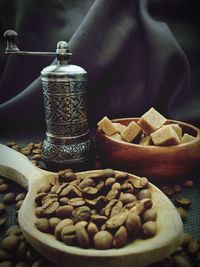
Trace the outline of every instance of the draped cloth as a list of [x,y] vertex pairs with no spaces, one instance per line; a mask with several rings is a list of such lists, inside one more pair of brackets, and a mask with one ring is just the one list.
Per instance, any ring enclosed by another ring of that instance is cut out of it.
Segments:
[[18,32],[18,46],[21,50],[44,51],[55,51],[57,41],[64,40],[69,43],[69,48],[73,55],[70,63],[83,67],[88,73],[87,91],[88,99],[88,117],[90,126],[94,126],[106,114],[109,118],[132,117],[139,117],[152,106],[168,118],[185,121],[200,126],[200,90],[199,86],[200,76],[200,2],[193,0],[87,0],[31,0],[27,1],[1,0],[0,5],[0,126],[0,132],[7,131],[35,129],[41,131],[45,130],[45,120],[42,87],[40,79],[40,71],[45,67],[53,62],[54,58],[48,57],[35,57],[5,56],[4,51],[6,43],[2,33],[9,28]]

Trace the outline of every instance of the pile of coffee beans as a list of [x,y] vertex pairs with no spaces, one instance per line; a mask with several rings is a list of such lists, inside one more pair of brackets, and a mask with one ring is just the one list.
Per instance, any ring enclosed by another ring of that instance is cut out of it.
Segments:
[[151,198],[151,190],[147,178],[136,178],[124,172],[116,172],[110,169],[99,170],[98,174],[94,173],[83,179],[77,177],[75,173],[70,169],[66,169],[59,172],[57,176],[48,184],[40,188],[35,199],[36,208],[35,213],[38,218],[35,223],[36,228],[42,232],[54,234],[57,239],[68,245],[75,246],[79,246],[83,248],[95,247],[97,249],[106,249],[123,247],[131,241],[138,238],[149,238],[155,236],[157,232],[157,225],[156,220],[157,216],[157,212],[153,206]]

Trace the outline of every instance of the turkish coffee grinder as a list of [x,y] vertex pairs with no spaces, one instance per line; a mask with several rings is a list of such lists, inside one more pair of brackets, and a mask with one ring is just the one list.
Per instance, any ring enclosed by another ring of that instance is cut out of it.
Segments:
[[5,49],[5,53],[10,55],[37,56],[57,56],[57,63],[46,67],[41,72],[41,79],[43,86],[44,105],[45,109],[46,132],[46,136],[43,142],[42,151],[42,157],[47,164],[52,164],[55,166],[81,166],[90,161],[92,153],[92,143],[89,134],[87,114],[87,95],[86,88],[87,72],[82,67],[69,64],[69,61],[72,54],[69,51],[67,42],[63,41],[58,41],[56,52],[38,52],[20,51],[16,45],[16,41],[18,34],[12,30],[8,30],[3,34],[7,41],[7,48]]

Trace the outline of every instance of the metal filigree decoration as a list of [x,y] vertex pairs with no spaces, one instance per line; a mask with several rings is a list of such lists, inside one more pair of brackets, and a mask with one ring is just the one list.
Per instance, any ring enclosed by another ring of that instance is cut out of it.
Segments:
[[58,82],[51,82],[51,83],[43,81],[44,98],[45,110],[45,115],[47,131],[53,135],[62,136],[67,136],[80,135],[84,133],[88,129],[87,114],[87,99],[85,87],[85,81]]
[[45,140],[43,144],[43,149],[44,157],[51,161],[66,163],[71,164],[83,162],[87,160],[88,160],[88,156],[91,150],[91,141],[89,140],[76,144],[67,145],[63,144],[59,145],[50,143]]

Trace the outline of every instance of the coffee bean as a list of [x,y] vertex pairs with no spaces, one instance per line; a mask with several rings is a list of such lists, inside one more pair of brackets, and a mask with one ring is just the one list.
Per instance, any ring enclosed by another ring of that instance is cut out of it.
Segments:
[[51,232],[55,233],[54,232],[56,227],[61,221],[61,219],[56,217],[53,217],[49,219],[49,223]]
[[73,221],[70,219],[63,219],[65,220],[61,220],[57,225],[55,228],[55,235],[58,240],[62,239],[61,238],[61,233],[62,229],[66,226],[70,226],[73,225]]
[[130,203],[135,202],[137,200],[136,196],[130,193],[121,193],[120,196],[120,198],[119,198],[125,206],[127,204]]
[[105,185],[106,187],[110,187],[115,183],[116,179],[112,177],[108,178],[105,180]]
[[83,224],[81,223],[83,222],[79,222],[75,225],[76,231],[76,235],[78,242],[79,246],[83,248],[89,248],[90,246],[90,239],[88,234]]
[[133,211],[129,211],[127,215],[127,217],[125,223],[127,230],[130,236],[137,236],[137,235],[139,232],[141,228],[141,220],[139,216],[140,215],[138,215],[134,212]]
[[11,236],[6,236],[8,237],[4,238],[1,244],[2,249],[8,252],[12,252],[15,251],[18,246],[20,242],[20,238],[19,237],[14,235],[9,235]]
[[77,238],[76,227],[73,225],[69,225],[67,226],[66,226],[62,229],[61,234],[61,239],[64,243],[68,245],[72,245],[72,246],[77,244]]
[[91,216],[91,211],[89,207],[87,206],[83,206],[76,208],[72,213],[72,219],[75,224],[78,222],[83,221],[89,221]]
[[18,260],[22,260],[26,258],[26,256],[28,249],[28,245],[26,241],[22,241],[17,248],[15,254]]
[[21,235],[22,233],[20,228],[19,225],[12,225],[12,226],[8,228],[5,234],[6,236],[13,235]]
[[127,217],[128,213],[127,212],[123,212],[121,213],[120,213],[114,216],[107,221],[106,222],[106,228],[111,230],[114,229],[119,228],[125,221]]
[[89,179],[84,179],[81,183],[80,181],[79,187],[82,189],[86,187],[89,187],[94,186],[94,181],[93,180],[88,178]]
[[151,221],[155,221],[157,217],[157,212],[155,208],[153,208],[146,210],[143,214],[143,218],[144,222]]
[[62,182],[70,182],[76,180],[77,178],[75,173],[73,173],[71,169],[67,169],[65,170],[59,171],[58,176],[59,176],[59,180]]
[[197,240],[193,239],[189,241],[188,245],[188,249],[189,253],[194,254],[196,254],[200,249],[200,244]]
[[41,159],[41,154],[36,154],[32,156],[32,160],[37,160],[37,161]]
[[90,222],[87,227],[87,231],[90,238],[92,240],[94,236],[98,231],[98,227],[96,226],[97,225],[92,222]]
[[115,234],[114,237],[113,243],[114,247],[118,248],[122,247],[126,245],[128,241],[128,235],[126,227],[122,226],[121,226]]
[[184,257],[180,255],[175,256],[173,258],[173,262],[176,267],[192,267],[192,266],[188,260]]
[[21,193],[20,193],[16,196],[15,201],[17,202],[23,200],[24,200],[24,199],[26,195],[26,194],[27,193],[23,192]]
[[183,238],[182,244],[183,246],[188,244],[192,239],[192,236],[188,233],[184,233]]
[[76,198],[71,198],[68,202],[68,204],[74,207],[77,207],[85,205],[85,200],[82,198],[78,197]]
[[173,188],[176,194],[177,193],[183,192],[182,191],[182,187],[179,185],[177,184],[173,186]]
[[0,193],[4,193],[8,191],[9,189],[9,184],[5,183],[1,184],[0,185]]
[[175,193],[174,188],[172,186],[164,185],[166,186],[162,186],[161,189],[163,192],[165,194],[170,197],[171,196]]
[[178,207],[177,210],[181,218],[184,219],[187,217],[187,211],[181,207]]
[[151,193],[150,190],[146,189],[141,190],[138,194],[138,199],[140,200],[146,198],[150,198],[151,197]]
[[14,203],[15,201],[15,194],[11,192],[6,194],[5,194],[3,198],[3,201],[5,205],[10,205]]
[[156,235],[157,231],[157,225],[155,221],[147,221],[149,222],[145,222],[142,226],[142,230],[145,238],[146,237],[152,237]]
[[112,248],[113,242],[113,237],[111,233],[108,231],[104,230],[102,231],[98,231],[100,232],[96,233],[93,239],[94,245],[96,249],[108,249]]
[[49,232],[50,229],[49,220],[45,218],[39,218],[41,219],[36,219],[35,224],[36,228],[42,232],[46,232],[45,233]]
[[61,219],[68,218],[71,216],[72,212],[74,209],[74,207],[70,205],[63,205],[65,206],[61,206],[56,209],[56,216]]
[[16,204],[16,208],[19,209],[20,209],[22,205],[24,200],[19,200]]
[[45,260],[40,259],[38,260],[37,260],[33,263],[31,267],[44,267],[46,265],[44,261]]
[[180,206],[187,207],[191,205],[191,200],[189,198],[183,197],[180,197],[176,198],[177,205],[178,203]]
[[188,179],[188,180],[183,181],[182,185],[186,187],[190,188],[194,186],[194,182],[192,180]]

